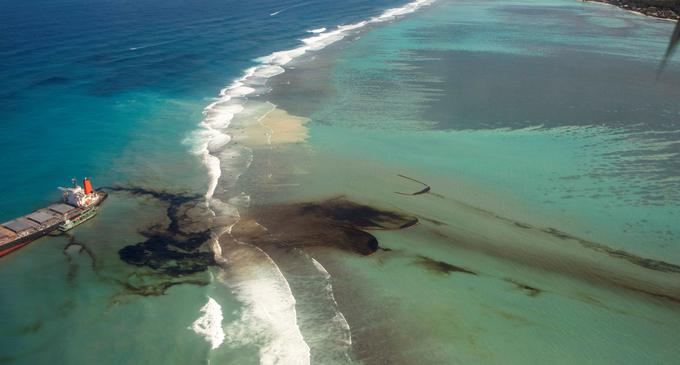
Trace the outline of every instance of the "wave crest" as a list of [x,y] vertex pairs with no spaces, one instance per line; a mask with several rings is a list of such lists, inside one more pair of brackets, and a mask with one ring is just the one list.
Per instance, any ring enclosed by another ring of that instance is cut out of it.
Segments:
[[208,296],[208,302],[199,311],[203,314],[189,328],[199,335],[203,337],[211,344],[211,348],[214,349],[218,348],[225,340],[225,333],[222,327],[223,316],[221,306],[212,298]]

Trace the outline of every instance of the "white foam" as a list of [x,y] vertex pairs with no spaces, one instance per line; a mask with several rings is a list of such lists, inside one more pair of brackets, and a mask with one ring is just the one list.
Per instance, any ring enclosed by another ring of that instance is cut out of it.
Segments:
[[155,47],[159,46],[164,45],[175,42],[175,41],[170,40],[170,41],[159,42],[155,43],[137,46],[128,48],[128,50],[133,51],[149,48]]
[[306,48],[302,47],[300,47],[293,49],[284,51],[274,52],[270,55],[259,58],[257,60],[263,63],[282,66],[288,63],[294,59],[302,55],[306,52]]
[[208,142],[206,147],[209,152],[213,152],[218,150],[225,145],[231,140],[230,136],[224,133],[218,131],[214,129],[210,128],[203,131],[203,134],[206,135]]
[[206,200],[212,198],[218,182],[221,175],[220,166],[220,162],[218,158],[208,153],[207,147],[203,156],[203,161],[204,165],[208,168],[209,184],[208,189],[205,195]]
[[[352,343],[351,336],[351,332],[349,324],[345,317],[339,309],[338,304],[334,296],[331,281],[330,282],[331,277],[327,270],[315,259],[313,257],[309,256],[313,264],[319,272],[321,272],[327,282],[326,289],[327,294],[333,303],[335,308],[335,315],[333,319],[338,324],[345,330],[347,338],[343,341],[345,341],[349,347]],[[349,357],[349,354],[346,355]]]
[[200,310],[201,315],[189,328],[199,335],[205,338],[206,341],[211,344],[213,350],[218,348],[225,341],[225,333],[222,327],[223,316],[221,307],[213,298],[209,297],[207,302]]
[[[242,106],[223,108],[219,105],[230,103],[240,105],[240,100],[259,91],[254,86],[263,84],[268,79],[285,72],[284,66],[292,61],[308,52],[320,50],[344,38],[353,31],[368,25],[388,21],[412,12],[433,2],[433,0],[417,0],[400,7],[386,10],[380,15],[361,22],[339,26],[329,32],[324,28],[319,28],[309,31],[315,35],[301,40],[303,45],[293,49],[271,53],[270,55],[256,59],[262,64],[246,69],[242,77],[220,91],[220,98],[206,107],[204,111],[206,117],[200,126],[208,131],[190,137],[189,142],[200,146],[193,151],[200,154],[211,153],[225,146],[231,140],[222,133],[215,133],[215,130],[226,129],[235,115],[243,110]],[[209,169],[214,169],[214,160],[204,155],[203,161]],[[213,187],[206,195],[206,199],[210,199],[215,191]],[[219,178],[220,174],[210,173],[211,179]],[[218,182],[211,182],[210,186],[216,185]]]
[[[243,112],[245,103],[249,96],[268,91],[260,88],[270,78],[285,72],[284,66],[305,53],[320,50],[344,38],[352,32],[368,25],[389,21],[414,11],[433,2],[435,0],[417,0],[399,8],[388,9],[379,16],[357,23],[339,26],[330,31],[320,28],[308,31],[314,35],[301,40],[303,45],[293,49],[276,52],[258,59],[260,65],[246,69],[241,77],[220,91],[219,97],[204,109],[204,120],[199,123],[200,128],[184,140],[192,146],[191,151],[200,156],[208,171],[209,182],[205,197],[205,201],[216,216],[216,220],[224,223],[223,229],[214,229],[211,242],[217,262],[226,262],[217,239],[219,235],[230,230],[239,215],[236,208],[213,197],[224,169],[230,169],[236,152],[231,153],[226,149],[232,137],[226,131],[235,115]],[[247,305],[240,321],[243,326],[233,325],[228,332],[231,341],[239,341],[240,334],[246,335],[256,333],[256,338],[264,343],[260,348],[260,364],[308,364],[310,360],[310,350],[298,327],[295,309],[295,299],[285,278],[274,262],[262,251],[255,247],[243,245],[239,252],[260,263],[256,269],[248,267],[248,259],[229,257],[229,267],[235,270],[239,268],[242,272],[237,274],[237,281],[228,284],[236,288],[237,296]],[[221,325],[222,317],[221,306],[210,297],[208,303],[200,310],[205,314],[195,322],[191,329],[207,338],[213,349],[219,347],[226,337]],[[337,311],[337,321],[350,329],[341,313]],[[328,274],[323,267],[314,260],[316,268]],[[329,281],[327,288],[332,298],[332,289]],[[283,9],[269,14],[274,16],[287,9]],[[234,179],[238,179],[238,174],[227,173]],[[239,267],[238,262],[246,262],[246,267]]]
[[314,51],[322,49],[329,45],[338,41],[345,37],[345,31],[341,30],[337,30],[329,32],[322,33],[316,36],[307,38],[301,41],[307,45],[306,51]]
[[310,364],[310,348],[304,340],[297,324],[295,301],[288,283],[279,268],[269,256],[257,247],[241,243],[224,253],[228,262],[229,278],[226,282],[233,290],[239,300],[245,304],[239,320],[229,325],[225,332],[227,342],[233,345],[260,345],[260,364],[266,365],[275,364]]
[[256,91],[252,87],[240,85],[238,86],[227,89],[227,90],[224,95],[234,98],[242,97],[250,94]]
[[285,71],[281,66],[275,65],[267,65],[265,66],[257,67],[253,74],[253,76],[258,77],[268,78],[284,73]]
[[322,28],[310,29],[312,30],[307,30],[308,33],[312,33],[316,34],[324,32],[328,29],[324,27],[320,27]]
[[[258,59],[260,65],[246,69],[242,77],[220,91],[220,98],[206,107],[206,118],[200,126],[205,129],[227,129],[234,115],[240,113],[242,109],[224,109],[217,108],[218,105],[232,101],[241,104],[237,101],[257,92],[253,86],[264,83],[256,80],[268,79],[285,72],[283,66],[308,52],[320,50],[344,38],[353,31],[369,25],[392,20],[431,4],[435,0],[416,0],[401,7],[388,9],[380,15],[367,20],[351,24],[337,26],[334,30],[329,31],[325,28],[319,28],[310,30],[313,36],[301,40],[303,45],[293,49],[276,52]],[[221,148],[230,141],[219,133],[199,133],[186,141],[198,146],[192,149],[195,153],[202,154],[209,153],[217,148]],[[209,169],[213,169],[214,161],[204,155],[203,161]],[[212,196],[214,188],[205,195],[208,201]],[[219,174],[209,173],[212,179],[219,178]],[[284,10],[283,9],[270,15],[275,15]],[[216,185],[216,182],[211,182],[210,186]]]
[[241,104],[237,104],[225,102],[218,102],[211,104],[211,105],[208,113],[213,112],[223,113],[234,114],[240,113],[245,108]]
[[203,114],[205,118],[203,122],[201,122],[214,129],[226,129],[229,125],[235,114],[240,113],[245,108],[240,104],[235,104],[230,100],[220,100],[211,104],[203,110]]
[[435,0],[416,0],[401,7],[389,9],[385,11],[378,17],[371,18],[371,22],[382,22],[392,20],[396,18],[413,12],[419,9],[424,6],[431,4]]
[[435,0],[417,0],[401,7],[388,9],[380,15],[367,20],[351,24],[341,25],[330,31],[325,28],[319,28],[307,31],[316,35],[301,40],[304,45],[290,50],[275,52],[267,56],[257,59],[262,63],[282,66],[287,64],[296,58],[310,51],[317,51],[344,38],[353,31],[361,28],[367,25],[380,23],[392,20],[415,11],[423,7],[431,4]]

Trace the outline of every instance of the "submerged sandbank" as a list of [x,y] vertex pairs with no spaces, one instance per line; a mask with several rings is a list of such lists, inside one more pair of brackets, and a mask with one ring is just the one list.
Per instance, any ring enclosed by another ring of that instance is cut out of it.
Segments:
[[247,126],[245,130],[247,138],[244,142],[248,145],[252,146],[275,145],[297,143],[305,141],[308,137],[308,131],[305,125],[309,120],[309,118],[301,117],[290,114],[284,110],[272,105],[272,109],[259,119],[257,123],[253,123]]

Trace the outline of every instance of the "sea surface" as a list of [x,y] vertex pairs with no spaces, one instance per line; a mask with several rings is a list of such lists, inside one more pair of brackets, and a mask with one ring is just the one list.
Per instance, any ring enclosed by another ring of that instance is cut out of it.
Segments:
[[0,0],[0,162],[0,221],[6,221],[60,199],[56,187],[85,176],[110,194],[96,218],[61,236],[45,237],[0,260],[0,363],[149,364],[534,364],[675,364],[680,354],[680,109],[680,60],[673,60],[657,80],[656,71],[674,24],[599,4],[569,0],[303,1],[71,0],[37,1]]

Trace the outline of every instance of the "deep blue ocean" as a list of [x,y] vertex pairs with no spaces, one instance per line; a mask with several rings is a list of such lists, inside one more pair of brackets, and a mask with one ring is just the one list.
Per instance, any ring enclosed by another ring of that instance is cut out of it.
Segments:
[[[396,0],[307,1],[262,1],[200,0],[84,1],[78,0],[37,1],[1,0],[0,5],[0,157],[3,172],[0,181],[0,221],[8,220],[43,206],[59,197],[55,186],[68,184],[71,177],[91,176],[96,186],[127,183],[132,179],[156,179],[168,182],[168,172],[155,168],[154,155],[177,154],[177,159],[189,159],[188,147],[180,144],[201,119],[200,112],[216,93],[254,63],[254,59],[278,50],[293,48],[311,29],[355,22],[405,2]],[[188,171],[172,166],[180,177],[202,173],[199,167]],[[189,179],[200,185],[205,177]],[[134,169],[133,177],[125,173]],[[131,147],[133,139],[140,142]]]

